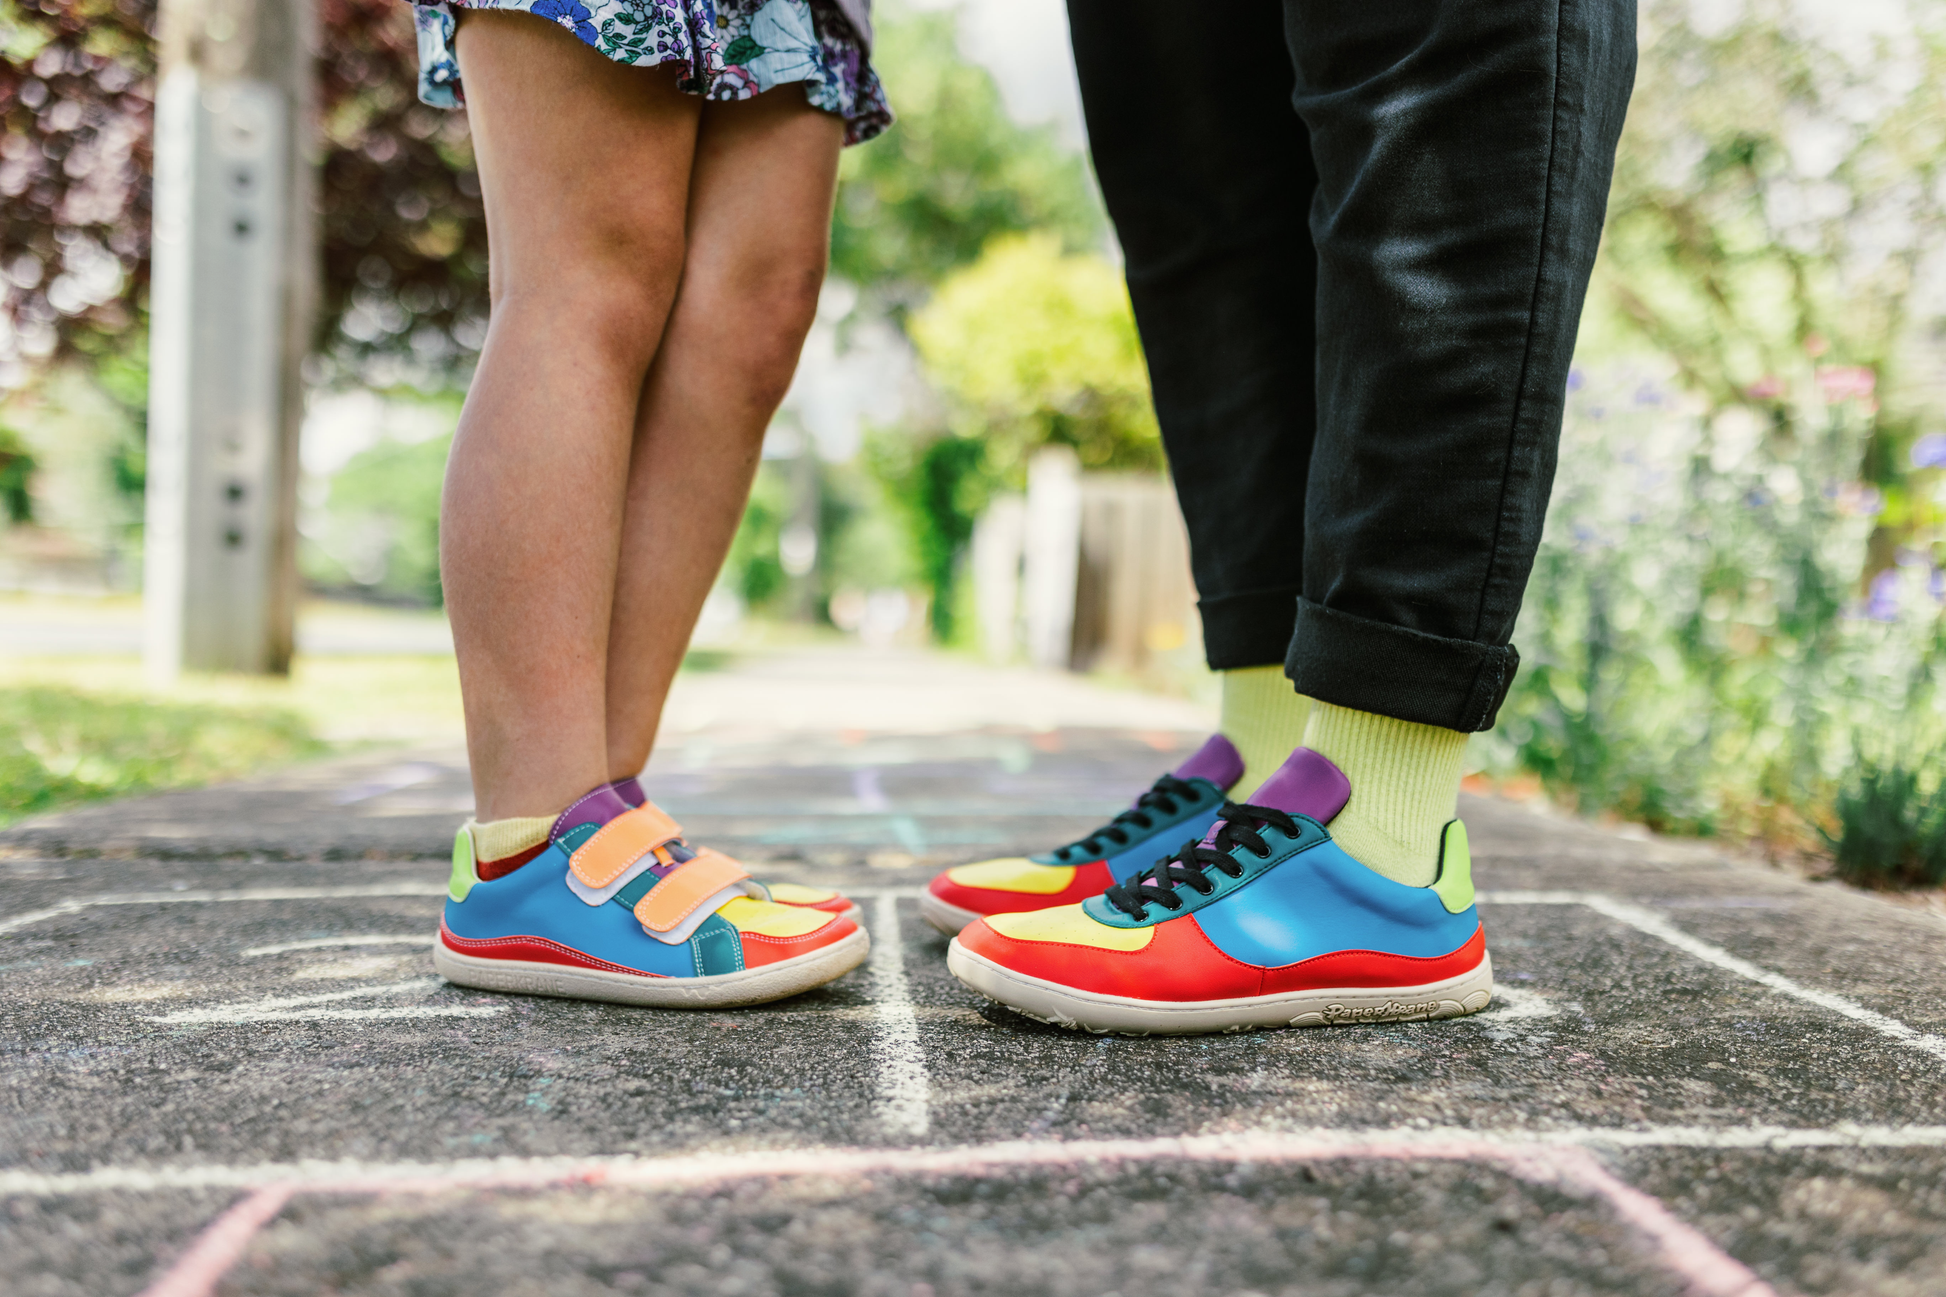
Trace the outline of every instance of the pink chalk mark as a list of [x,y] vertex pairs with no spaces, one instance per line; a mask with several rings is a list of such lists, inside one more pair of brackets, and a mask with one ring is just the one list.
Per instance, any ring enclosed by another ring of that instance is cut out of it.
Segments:
[[217,1282],[294,1192],[365,1193],[430,1193],[571,1185],[654,1188],[705,1185],[740,1179],[885,1173],[976,1175],[1026,1167],[1126,1161],[1192,1160],[1258,1164],[1333,1160],[1464,1161],[1493,1165],[1527,1182],[1555,1186],[1599,1199],[1653,1245],[1663,1266],[1684,1280],[1696,1297],[1778,1297],[1773,1288],[1654,1198],[1621,1180],[1584,1149],[1575,1146],[1445,1137],[1417,1137],[1405,1132],[1382,1139],[1260,1133],[1154,1139],[1018,1142],[961,1148],[809,1149],[630,1160],[477,1163],[295,1178],[266,1186],[223,1213],[165,1277],[139,1297],[210,1297]]
[[256,1234],[280,1212],[297,1186],[275,1184],[252,1192],[219,1215],[161,1278],[143,1290],[137,1297],[207,1297],[245,1251]]

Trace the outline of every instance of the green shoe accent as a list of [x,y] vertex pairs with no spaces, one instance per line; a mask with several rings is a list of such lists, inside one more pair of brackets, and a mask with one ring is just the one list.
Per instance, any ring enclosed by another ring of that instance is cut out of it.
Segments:
[[452,870],[449,881],[448,894],[454,902],[463,902],[477,879],[473,838],[469,829],[463,825],[456,834],[452,856]]
[[1460,913],[1474,903],[1475,891],[1471,877],[1469,841],[1463,821],[1455,818],[1445,826],[1442,834],[1439,872],[1432,886],[1448,913]]

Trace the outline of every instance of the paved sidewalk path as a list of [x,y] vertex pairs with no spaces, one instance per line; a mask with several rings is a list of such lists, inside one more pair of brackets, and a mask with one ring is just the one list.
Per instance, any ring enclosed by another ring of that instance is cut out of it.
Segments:
[[1946,1292],[1946,924],[1937,915],[1723,861],[1692,845],[1628,840],[1493,802],[1466,801],[1499,991],[1488,1012],[1466,1020],[1164,1040],[1076,1036],[995,1009],[954,983],[911,898],[934,869],[964,858],[1044,847],[1091,828],[1201,736],[1185,729],[992,727],[906,736],[801,732],[704,745],[698,729],[656,756],[651,790],[691,831],[779,878],[843,885],[864,901],[876,946],[871,963],[827,989],[755,1011],[676,1013],[484,994],[443,985],[427,962],[451,828],[468,803],[463,766],[452,751],[361,757],[248,784],[89,809],[0,834],[1,1292],[25,1294],[714,1294],[944,1297],[948,1294],[1921,1294]]

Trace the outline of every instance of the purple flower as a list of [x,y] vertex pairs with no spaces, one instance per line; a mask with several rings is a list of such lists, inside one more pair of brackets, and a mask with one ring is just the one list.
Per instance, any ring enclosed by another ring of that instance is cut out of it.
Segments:
[[1566,389],[1571,392],[1578,390],[1585,384],[1585,378],[1583,372],[1578,368],[1571,368],[1567,378]]
[[571,31],[586,44],[593,45],[597,43],[597,32],[591,21],[592,16],[589,10],[577,0],[536,0],[529,10],[532,14],[556,23]]
[[1865,615],[1870,619],[1889,622],[1897,619],[1899,606],[1897,594],[1898,578],[1896,571],[1889,569],[1881,572],[1873,578],[1865,608]]
[[1946,433],[1931,433],[1920,437],[1913,445],[1910,452],[1910,460],[1914,467],[1925,468],[1935,468],[1946,467]]

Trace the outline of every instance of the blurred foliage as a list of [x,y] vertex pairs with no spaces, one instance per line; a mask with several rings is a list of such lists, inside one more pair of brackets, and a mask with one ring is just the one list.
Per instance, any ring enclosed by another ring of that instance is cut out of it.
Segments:
[[386,441],[354,456],[325,484],[325,493],[307,520],[300,562],[305,576],[316,587],[357,591],[437,608],[443,604],[438,548],[439,505],[451,435],[415,442]]
[[318,0],[326,54],[318,64],[323,163],[318,188],[323,275],[317,345],[321,353],[349,364],[379,356],[406,358],[422,373],[449,374],[469,368],[486,331],[487,265],[484,211],[465,115],[428,108],[417,100],[416,36],[410,6],[398,0]]
[[948,435],[930,438],[878,434],[866,442],[864,460],[876,479],[884,485],[886,497],[903,523],[921,577],[930,595],[929,614],[934,635],[942,642],[953,643],[960,637],[957,591],[960,562],[980,514],[985,509],[994,483],[986,442],[979,437]]
[[324,749],[297,715],[281,710],[178,704],[96,695],[61,686],[0,688],[0,823],[63,805],[252,774],[268,766],[318,754]]
[[5,124],[0,161],[0,387],[19,385],[27,366],[64,353],[100,354],[120,346],[136,324],[147,283],[153,90],[152,0],[65,0],[36,7],[0,0],[0,118]]
[[1124,281],[1118,269],[1096,253],[1064,255],[1053,236],[1039,234],[996,238],[976,263],[949,276],[911,321],[911,334],[930,376],[953,406],[949,417],[961,434],[985,437],[990,468],[1018,484],[1031,450],[1047,444],[1072,445],[1086,469],[1162,469],[1163,456],[1141,347]]
[[1897,759],[1881,762],[1859,752],[1853,772],[1838,789],[1834,809],[1838,834],[1825,836],[1833,852],[1833,873],[1848,882],[1867,887],[1934,887],[1946,882],[1946,790],[1939,781],[1940,753],[1922,753],[1911,764]]
[[[0,364],[132,351],[143,345],[133,332],[146,308],[155,67],[155,0],[46,0],[37,7],[0,0],[0,115],[7,127],[0,153],[0,258],[10,343],[0,346]],[[323,276],[316,346],[343,367],[380,355],[409,361],[422,371],[440,374],[469,364],[484,332],[486,263],[483,213],[463,116],[429,109],[416,102],[416,41],[410,7],[395,0],[318,0],[324,50],[316,89],[323,162],[317,192]],[[15,366],[0,386],[18,386],[26,374]]]
[[36,463],[21,435],[11,427],[0,425],[0,511],[9,523],[25,523],[33,520],[33,502],[28,487]]
[[[1832,840],[1846,876],[1918,879],[1928,834],[1942,736],[1941,501],[1946,499],[1946,419],[1923,287],[1946,238],[1946,32],[1921,8],[1890,31],[1810,26],[1818,14],[1774,0],[1705,9],[1659,0],[1644,9],[1642,59],[1571,389],[1555,497],[1516,639],[1526,659],[1497,731],[1482,742],[1501,762],[1537,772],[1554,796],[1587,812],[1617,813],[1660,829],[1750,836],[1782,850],[1813,851]],[[1859,769],[1860,742],[1895,734],[1902,755]]]
[[831,271],[901,310],[915,304],[946,274],[975,260],[995,235],[1032,230],[1050,231],[1068,249],[1099,248],[1106,229],[1100,201],[1083,156],[1059,144],[1052,127],[1021,127],[1010,121],[990,73],[960,55],[954,11],[919,13],[895,4],[880,13],[873,62],[884,80],[898,121],[879,141],[843,153],[832,243]]
[[1917,339],[1915,311],[1938,301],[1922,291],[1927,267],[1946,231],[1946,12],[1912,5],[1895,30],[1875,36],[1861,23],[1851,44],[1836,44],[1814,14],[1785,0],[1749,0],[1706,28],[1687,2],[1659,0],[1645,7],[1642,66],[1619,154],[1604,249],[1590,299],[1678,365],[1684,386],[1714,412],[1747,406],[1769,429],[1755,454],[1788,463],[1803,435],[1796,422],[1814,387],[1856,392],[1868,424],[1856,474],[1885,495],[1862,582],[1893,564],[1899,544],[1934,543],[1946,516],[1930,495],[1908,491],[1908,453],[1923,422],[1940,423],[1936,374],[1911,373]]

